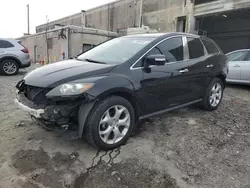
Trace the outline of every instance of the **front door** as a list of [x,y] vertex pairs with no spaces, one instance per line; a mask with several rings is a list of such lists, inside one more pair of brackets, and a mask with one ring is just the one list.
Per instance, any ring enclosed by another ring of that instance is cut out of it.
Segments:
[[182,36],[176,37],[165,40],[149,52],[146,56],[153,54],[162,54],[166,56],[167,62],[164,66],[151,66],[150,69],[144,70],[143,68],[143,79],[141,82],[142,90],[145,100],[144,102],[147,113],[150,113],[162,110],[185,103],[190,97],[193,84],[190,80],[189,65],[185,60],[183,41]]

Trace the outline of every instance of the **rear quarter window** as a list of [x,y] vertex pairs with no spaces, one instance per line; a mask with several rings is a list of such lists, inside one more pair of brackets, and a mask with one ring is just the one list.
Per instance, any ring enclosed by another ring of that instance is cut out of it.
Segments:
[[215,45],[215,44],[207,40],[205,40],[203,39],[202,41],[207,50],[207,52],[210,54],[217,53],[221,52],[219,50]]
[[8,41],[4,40],[0,40],[0,48],[10,48],[14,47],[14,45]]

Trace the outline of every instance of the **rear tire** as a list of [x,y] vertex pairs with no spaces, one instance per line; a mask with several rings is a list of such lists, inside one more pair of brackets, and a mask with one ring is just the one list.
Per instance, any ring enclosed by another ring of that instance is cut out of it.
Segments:
[[203,101],[201,103],[201,107],[206,110],[208,111],[212,111],[217,109],[219,106],[222,100],[223,96],[224,88],[224,84],[222,80],[218,78],[214,78],[207,89],[203,98]]
[[[118,147],[126,143],[134,128],[135,124],[135,115],[134,110],[132,106],[129,101],[122,97],[116,96],[112,96],[98,102],[97,103],[90,112],[90,113],[85,124],[84,134],[83,137],[91,144],[100,149],[105,150],[110,150]],[[79,122],[80,124],[83,122]]]
[[3,74],[8,76],[15,75],[18,73],[19,69],[19,65],[15,60],[9,59],[7,59],[3,61],[0,64],[0,72],[3,73]]

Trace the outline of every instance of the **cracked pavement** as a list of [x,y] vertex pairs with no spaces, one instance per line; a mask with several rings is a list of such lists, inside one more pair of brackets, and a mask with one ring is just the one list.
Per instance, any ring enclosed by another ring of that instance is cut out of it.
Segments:
[[228,86],[222,103],[218,110],[213,112],[206,112],[194,106],[177,110],[166,114],[149,119],[141,124],[137,131],[129,140],[126,145],[112,151],[100,152],[83,140],[76,140],[74,132],[48,132],[34,123],[27,114],[17,109],[13,102],[15,95],[15,85],[25,73],[26,69],[18,75],[9,77],[0,76],[0,102],[0,188],[82,188],[140,188],[144,187],[157,188],[212,188],[250,188],[250,182],[249,176],[250,170],[250,86]]

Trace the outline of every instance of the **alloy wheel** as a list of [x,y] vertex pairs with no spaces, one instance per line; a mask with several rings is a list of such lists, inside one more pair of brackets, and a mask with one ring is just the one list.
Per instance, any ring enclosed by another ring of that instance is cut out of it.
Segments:
[[127,108],[121,105],[115,105],[107,110],[103,115],[99,123],[99,133],[100,137],[104,143],[109,144],[115,144],[122,140],[126,135],[128,132],[130,126],[131,120],[131,116]]
[[17,71],[17,67],[15,63],[10,61],[5,63],[4,62],[3,69],[5,73],[10,75],[15,73]]
[[212,88],[211,90],[210,97],[210,102],[211,106],[215,107],[220,103],[222,96],[222,87],[220,83],[215,83]]

